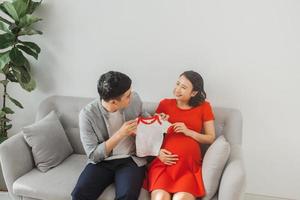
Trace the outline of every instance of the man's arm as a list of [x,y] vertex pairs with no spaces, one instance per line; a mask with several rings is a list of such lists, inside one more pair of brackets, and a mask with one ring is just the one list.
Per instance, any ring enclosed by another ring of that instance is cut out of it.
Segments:
[[103,138],[97,138],[97,136],[92,126],[92,124],[87,114],[82,110],[79,115],[79,121],[80,135],[81,141],[82,143],[87,156],[91,160],[95,163],[97,163],[103,160],[108,157],[109,153],[108,155],[106,152],[105,142],[100,140]]
[[103,160],[108,157],[115,146],[124,138],[134,134],[136,130],[137,126],[137,122],[136,120],[132,120],[125,122],[122,126],[112,137],[105,141],[101,141],[101,138],[97,138],[97,136],[94,130],[93,129],[91,122],[87,114],[84,113],[84,111],[81,111],[79,117],[80,136],[85,151],[89,159],[93,161],[95,163],[97,163]]
[[110,153],[117,144],[124,138],[134,134],[136,131],[137,125],[137,121],[135,120],[132,120],[125,122],[119,130],[110,138],[105,142],[106,152],[107,154],[111,154]]

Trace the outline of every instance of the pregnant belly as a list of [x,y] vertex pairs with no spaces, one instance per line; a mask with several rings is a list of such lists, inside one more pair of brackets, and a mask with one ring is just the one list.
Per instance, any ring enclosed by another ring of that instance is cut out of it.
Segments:
[[185,134],[179,133],[169,133],[171,134],[167,134],[164,140],[163,148],[169,151],[173,154],[177,154],[178,155],[180,159],[185,158],[194,158],[194,160],[199,160],[201,157],[200,146],[198,142],[190,137],[183,135]]

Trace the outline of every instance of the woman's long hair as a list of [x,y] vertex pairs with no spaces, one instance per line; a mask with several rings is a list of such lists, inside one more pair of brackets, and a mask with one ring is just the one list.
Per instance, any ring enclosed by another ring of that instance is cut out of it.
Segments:
[[203,79],[200,74],[194,71],[190,70],[191,71],[186,71],[181,74],[180,76],[184,76],[185,77],[192,83],[193,87],[192,91],[198,92],[197,93],[195,96],[191,97],[188,103],[190,107],[191,106],[194,107],[200,105],[205,101],[206,97],[206,93],[204,90],[204,83]]

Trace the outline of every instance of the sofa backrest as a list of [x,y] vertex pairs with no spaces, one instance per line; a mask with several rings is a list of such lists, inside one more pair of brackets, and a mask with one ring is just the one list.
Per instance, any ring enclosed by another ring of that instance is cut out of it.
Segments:
[[[79,125],[79,121],[78,116],[81,109],[90,102],[94,100],[93,98],[78,97],[62,96],[50,96],[40,103],[36,117],[36,121],[40,120],[50,112],[50,111],[55,110],[58,114],[61,122],[65,130],[67,136],[74,150],[74,153],[85,154],[83,147],[80,140]],[[223,134],[228,141],[232,144],[241,144],[242,140],[242,119],[241,114],[238,110],[234,109],[218,107],[214,107],[216,135],[219,136]],[[158,103],[152,102],[143,102],[143,109],[152,115],[154,113]],[[202,147],[204,152],[205,152],[208,146],[203,145]]]

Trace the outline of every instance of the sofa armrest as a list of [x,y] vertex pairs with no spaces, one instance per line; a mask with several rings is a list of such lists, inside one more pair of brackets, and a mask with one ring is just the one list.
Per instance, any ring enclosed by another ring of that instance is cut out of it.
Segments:
[[2,168],[4,180],[5,180],[8,191],[12,199],[19,199],[13,193],[13,184],[17,179],[30,171],[34,168],[34,163],[31,150],[29,146],[27,144],[24,138],[22,133],[18,133],[18,134],[13,136],[9,138],[4,142],[0,145],[0,160]]
[[225,166],[219,188],[218,196],[218,200],[242,200],[243,198],[244,191],[246,182],[246,174],[243,161],[242,154],[242,150],[240,145],[236,144],[235,145],[231,145],[231,151],[229,159],[227,165]]

